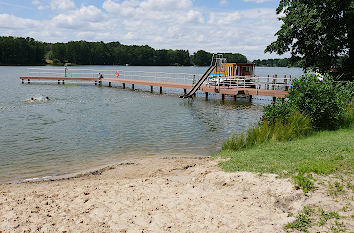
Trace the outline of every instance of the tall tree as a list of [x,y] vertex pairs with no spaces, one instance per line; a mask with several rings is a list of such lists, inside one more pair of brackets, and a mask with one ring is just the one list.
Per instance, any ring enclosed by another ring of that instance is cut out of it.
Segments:
[[299,65],[305,69],[311,68],[313,69],[318,68],[321,73],[329,71],[332,66],[342,64],[337,64],[338,58],[344,56],[351,62],[351,68],[344,70],[348,78],[353,76],[353,72],[353,28],[353,17],[354,5],[353,0],[281,0],[275,13],[285,15],[279,18],[283,23],[280,30],[276,34],[277,40],[268,45],[264,52],[275,52],[280,55],[290,51],[292,61],[299,61]]

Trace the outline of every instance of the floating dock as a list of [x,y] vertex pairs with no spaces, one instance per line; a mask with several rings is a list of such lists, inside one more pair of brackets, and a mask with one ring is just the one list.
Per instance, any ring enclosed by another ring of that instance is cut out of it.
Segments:
[[[168,88],[183,89],[185,94],[195,86],[194,82],[203,75],[193,74],[178,74],[183,78],[177,78],[173,76],[177,74],[157,72],[127,71],[120,71],[121,75],[117,75],[117,71],[101,71],[101,73],[90,70],[90,73],[81,71],[78,69],[73,71],[78,73],[77,77],[74,73],[70,73],[65,70],[65,75],[61,73],[64,77],[60,77],[60,75],[51,75],[53,72],[48,69],[33,68],[29,75],[21,76],[22,83],[30,83],[36,80],[43,80],[54,81],[60,84],[65,84],[65,82],[79,81],[90,82],[100,86],[104,85],[110,87],[111,87],[113,83],[119,83],[125,89],[129,84],[133,90],[136,85],[149,86],[152,93],[155,87],[159,88],[159,93],[162,94],[164,88]],[[205,93],[205,97],[208,98],[208,94],[211,93],[220,94],[223,100],[227,94],[235,98],[239,95],[247,95],[251,98],[254,96],[264,96],[273,97],[273,102],[277,98],[285,98],[288,94],[287,90],[288,90],[291,79],[285,77],[280,79],[275,76],[271,77],[251,77],[251,79],[246,80],[243,78],[234,77],[233,82],[228,85],[224,81],[223,85],[211,85],[207,83],[199,86],[197,91]],[[98,74],[102,74],[104,78],[99,78]],[[251,83],[253,88],[249,87]]]

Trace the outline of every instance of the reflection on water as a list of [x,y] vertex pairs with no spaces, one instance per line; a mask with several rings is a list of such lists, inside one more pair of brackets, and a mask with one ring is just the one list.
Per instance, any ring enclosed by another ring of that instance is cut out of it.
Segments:
[[[255,104],[244,101],[221,100],[211,97],[207,102],[202,97],[191,100],[179,99],[177,93],[164,88],[165,95],[148,93],[149,88],[142,87],[140,91],[123,90],[119,87],[110,88],[87,85],[23,84],[17,78],[26,71],[24,67],[1,67],[0,104],[0,183],[29,178],[51,176],[70,173],[115,162],[124,159],[149,155],[207,155],[217,151],[221,144],[230,134],[239,132],[257,122],[261,114],[264,103]],[[152,69],[164,71],[169,69],[173,72],[202,73],[205,68],[183,67],[139,67],[135,69]],[[33,97],[39,101],[28,102]],[[51,101],[43,100],[47,95]],[[103,67],[108,70],[113,67]]]

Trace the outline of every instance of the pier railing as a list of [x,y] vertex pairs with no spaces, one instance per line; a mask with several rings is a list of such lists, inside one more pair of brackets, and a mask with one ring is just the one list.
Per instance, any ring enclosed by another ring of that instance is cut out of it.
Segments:
[[[29,76],[56,77],[84,77],[97,78],[101,73],[104,78],[110,78],[153,81],[159,82],[193,84],[203,75],[201,74],[177,73],[140,71],[128,70],[102,70],[94,69],[50,68],[28,68]],[[216,87],[220,89],[225,88],[250,88],[270,90],[283,90],[287,91],[291,86],[292,76],[285,76],[281,78],[277,77],[277,74],[272,76],[263,77],[255,76],[256,77],[248,76],[240,76],[216,77],[210,76],[204,85]]]
[[84,77],[97,78],[101,73],[104,78],[117,78],[137,80],[144,80],[162,82],[170,82],[193,84],[202,74],[176,73],[161,72],[157,72],[126,70],[107,70],[85,69],[59,69],[37,68],[28,68],[28,72],[29,76],[42,76],[65,77]]

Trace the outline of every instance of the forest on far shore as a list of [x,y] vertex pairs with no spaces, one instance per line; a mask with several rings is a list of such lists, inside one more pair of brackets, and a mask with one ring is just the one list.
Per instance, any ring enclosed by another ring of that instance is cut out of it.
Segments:
[[[43,65],[48,64],[57,65],[61,65],[65,63],[70,63],[78,65],[122,65],[153,66],[189,66],[193,65],[200,66],[209,66],[212,58],[212,53],[200,50],[192,54],[187,50],[155,49],[147,45],[140,46],[136,45],[124,45],[118,42],[112,42],[106,43],[102,42],[72,41],[65,43],[49,43],[37,41],[32,38],[5,36],[0,37],[0,38],[0,65]],[[267,60],[255,60],[256,65],[267,66],[289,66],[289,59],[269,59]],[[246,56],[239,53],[222,53],[229,63],[249,63]]]

